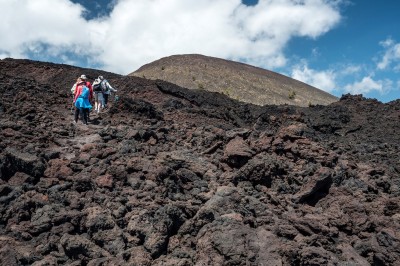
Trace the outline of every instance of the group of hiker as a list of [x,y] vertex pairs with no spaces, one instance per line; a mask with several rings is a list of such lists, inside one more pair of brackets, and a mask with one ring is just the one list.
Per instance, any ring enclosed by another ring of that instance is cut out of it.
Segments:
[[71,89],[73,95],[73,103],[75,108],[74,121],[76,124],[81,116],[83,123],[87,125],[89,120],[89,111],[93,108],[92,104],[94,100],[94,112],[99,113],[101,109],[106,109],[111,92],[117,92],[103,76],[100,76],[93,81],[93,84],[90,83],[85,75],[81,75],[77,80]]

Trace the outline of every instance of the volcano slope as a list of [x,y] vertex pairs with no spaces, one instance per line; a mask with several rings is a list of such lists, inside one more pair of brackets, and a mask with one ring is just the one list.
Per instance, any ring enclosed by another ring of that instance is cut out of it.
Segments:
[[400,260],[400,200],[399,130],[400,100],[385,104],[358,96],[345,96],[331,105],[306,108],[289,106],[256,106],[237,102],[217,93],[186,90],[170,83],[105,73],[106,78],[118,89],[119,100],[106,112],[90,116],[90,125],[72,124],[70,86],[81,73],[94,76],[104,72],[91,69],[81,69],[70,66],[22,60],[4,59],[0,64],[0,265],[396,265]]
[[184,54],[168,56],[144,65],[134,72],[128,75],[133,76],[164,80],[178,85],[185,88],[203,90],[222,93],[234,99],[249,103],[260,105],[281,105],[285,104],[306,107],[310,105],[326,105],[338,101],[337,97],[304,83],[278,73],[246,64],[224,59],[196,54]]

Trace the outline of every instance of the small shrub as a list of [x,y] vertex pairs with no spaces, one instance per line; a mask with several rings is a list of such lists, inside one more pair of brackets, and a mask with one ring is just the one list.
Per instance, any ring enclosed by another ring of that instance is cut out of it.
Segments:
[[165,70],[165,66],[162,66],[161,69],[162,71]]
[[203,90],[205,89],[204,85],[202,83],[198,83],[198,89]]
[[296,92],[292,90],[288,92],[290,93],[288,95],[289,99],[293,100],[295,98],[296,94]]
[[229,97],[231,95],[231,91],[230,88],[225,88],[227,89],[224,89],[222,93],[227,96]]

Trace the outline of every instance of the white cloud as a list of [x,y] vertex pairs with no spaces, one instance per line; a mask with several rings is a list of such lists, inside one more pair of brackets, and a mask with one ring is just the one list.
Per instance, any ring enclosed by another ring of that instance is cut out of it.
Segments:
[[393,64],[394,64],[394,68],[392,69],[396,70],[400,69],[400,43],[396,43],[391,39],[390,38],[386,40],[379,43],[386,49],[382,58],[378,64],[377,63],[377,68],[381,70],[385,70]]
[[390,47],[394,45],[394,41],[390,38],[389,38],[385,40],[380,42],[379,44],[384,47],[386,47],[384,48]]
[[103,64],[104,69],[125,74],[135,70],[142,65],[162,57],[174,54],[197,53],[241,61],[269,68],[284,66],[287,61],[283,51],[289,40],[295,36],[316,38],[333,28],[341,19],[336,0],[260,0],[256,6],[245,6],[238,0],[123,0],[117,1],[109,16],[88,21],[83,18],[84,7],[66,0],[43,0],[39,1],[25,0],[0,0],[0,7],[2,11],[2,23],[0,23],[0,35],[5,37],[0,44],[0,53],[12,57],[26,57],[32,53],[50,53],[49,56],[58,56],[62,58],[70,53],[89,57],[95,63]]
[[349,84],[345,86],[345,91],[352,94],[364,94],[364,95],[372,92],[375,91],[379,92],[381,95],[387,93],[391,90],[393,86],[393,82],[390,80],[374,80],[371,76],[367,76],[362,79],[362,80],[358,82],[354,82],[353,84]]
[[[386,95],[396,89],[400,88],[400,81],[394,82],[390,79],[374,79],[374,73],[365,75],[365,71],[361,65],[337,65],[335,69],[319,70],[312,69],[308,66],[307,61],[303,60],[301,64],[294,66],[292,70],[291,77],[298,80],[335,95],[339,97],[340,95],[345,93],[356,94],[362,94],[367,97],[376,93],[380,95]],[[352,79],[356,79],[356,76],[364,74],[364,75],[361,79],[350,84],[346,84],[344,80]]]
[[352,75],[360,72],[361,70],[361,66],[357,65],[349,65],[345,67],[340,70],[339,71],[342,76],[348,75]]
[[313,48],[312,51],[312,56],[315,57],[319,57],[321,54],[318,48]]
[[0,23],[0,33],[3,37],[0,46],[0,50],[12,57],[22,57],[28,52],[35,52],[43,44],[61,49],[76,47],[89,47],[87,40],[79,35],[79,31],[85,36],[87,24],[81,17],[83,9],[80,5],[76,5],[66,0],[50,0],[40,1],[20,0],[14,1],[0,0],[0,5],[2,12],[2,23]]
[[329,70],[322,71],[318,71],[311,69],[305,64],[301,65],[298,65],[293,68],[292,72],[291,77],[298,80],[330,93],[334,90],[336,86],[335,81],[336,75],[333,71]]

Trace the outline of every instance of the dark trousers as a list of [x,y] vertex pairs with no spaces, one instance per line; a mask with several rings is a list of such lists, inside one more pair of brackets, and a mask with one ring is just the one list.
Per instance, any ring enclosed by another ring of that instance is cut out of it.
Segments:
[[106,107],[108,102],[109,94],[107,94],[103,93],[104,102],[104,106]]
[[75,122],[77,122],[79,118],[79,116],[81,117],[82,121],[84,124],[88,124],[89,116],[89,108],[75,108]]

